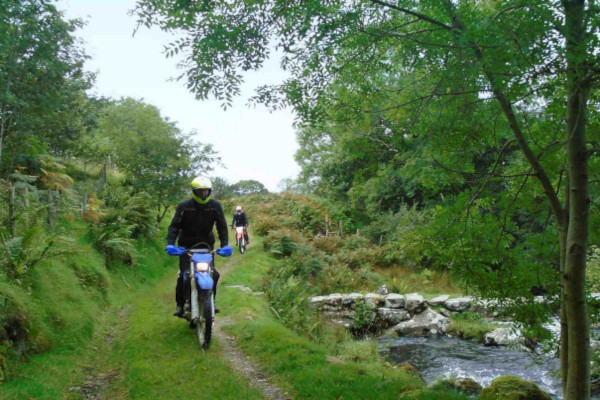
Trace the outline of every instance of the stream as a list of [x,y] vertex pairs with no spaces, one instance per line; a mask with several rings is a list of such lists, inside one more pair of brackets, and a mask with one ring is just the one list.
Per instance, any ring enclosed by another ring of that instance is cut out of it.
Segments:
[[445,378],[471,378],[484,387],[488,386],[497,377],[503,375],[515,375],[527,380],[534,382],[556,400],[562,399],[559,373],[560,363],[558,358],[554,358],[525,351],[495,346],[485,346],[475,341],[443,336],[438,338],[418,337],[401,337],[380,340],[378,344],[379,350],[393,364],[407,362],[416,367],[421,373],[428,385],[440,379]]

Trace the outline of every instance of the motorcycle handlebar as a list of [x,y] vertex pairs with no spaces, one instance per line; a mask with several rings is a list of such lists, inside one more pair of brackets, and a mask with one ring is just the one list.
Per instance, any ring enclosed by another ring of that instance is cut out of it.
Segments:
[[[169,255],[174,256],[180,256],[186,253],[193,253],[193,250],[199,250],[195,252],[204,252],[208,249],[189,249],[184,247],[180,247],[173,245],[167,245],[165,250]],[[215,250],[209,250],[209,254],[216,254],[223,257],[230,257],[233,253],[233,248],[230,246],[226,246]]]

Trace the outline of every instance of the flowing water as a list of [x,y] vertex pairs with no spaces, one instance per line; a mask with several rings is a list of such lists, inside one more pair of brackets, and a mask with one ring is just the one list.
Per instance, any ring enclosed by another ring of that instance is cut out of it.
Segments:
[[558,400],[562,398],[559,376],[559,359],[533,353],[523,350],[515,350],[504,347],[490,346],[485,346],[475,341],[465,340],[449,337],[430,338],[426,337],[399,337],[391,339],[382,339],[379,343],[379,350],[393,363],[408,362],[418,369],[429,385],[439,379],[450,378],[471,378],[484,387],[489,386],[492,380],[501,375],[516,375],[526,380],[534,382],[542,389],[551,395],[553,399]]

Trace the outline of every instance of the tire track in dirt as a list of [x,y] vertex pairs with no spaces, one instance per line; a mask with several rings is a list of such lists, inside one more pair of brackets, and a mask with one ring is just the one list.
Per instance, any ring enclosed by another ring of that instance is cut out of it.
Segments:
[[219,343],[221,355],[229,362],[234,371],[245,376],[248,380],[250,385],[257,389],[262,391],[266,399],[273,400],[291,400],[291,397],[279,387],[270,381],[269,376],[244,353],[238,348],[235,337],[227,335],[221,328],[233,322],[227,317],[223,318],[217,318],[213,326],[213,334]]
[[[221,355],[230,363],[233,370],[243,375],[247,378],[250,385],[257,389],[262,391],[266,399],[273,400],[292,400],[289,394],[273,383],[268,375],[244,353],[238,348],[235,336],[230,336],[221,328],[234,322],[228,317],[219,317],[218,314],[213,325],[213,335],[219,341]],[[219,270],[222,279],[231,269],[229,265],[225,263]]]

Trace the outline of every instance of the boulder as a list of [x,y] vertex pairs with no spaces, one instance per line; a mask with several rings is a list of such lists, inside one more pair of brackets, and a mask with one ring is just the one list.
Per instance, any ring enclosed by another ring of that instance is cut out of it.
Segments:
[[323,299],[323,303],[326,305],[332,306],[334,307],[338,307],[342,305],[343,296],[339,293],[335,293],[327,296]]
[[451,311],[447,309],[443,308],[438,312],[442,315],[448,318],[452,318],[458,312]]
[[377,307],[384,306],[385,304],[385,300],[384,296],[381,295],[376,293],[367,293],[364,298],[366,303],[372,305],[373,307]]
[[421,374],[419,370],[411,364],[406,362],[395,365],[394,368],[401,370],[407,373],[413,377],[416,378],[423,383],[425,383],[425,381]]
[[510,345],[521,344],[525,341],[520,330],[516,328],[508,327],[504,327],[500,328],[497,328],[492,331],[485,334],[484,339],[484,345],[494,345],[505,346]]
[[473,302],[474,298],[470,296],[462,297],[457,298],[449,299],[444,302],[444,307],[452,311],[462,312],[468,310]]
[[448,300],[450,296],[448,295],[441,295],[426,301],[431,307],[441,306]]
[[482,400],[551,400],[550,395],[541,390],[535,383],[527,381],[519,377],[513,376],[500,376],[492,381],[491,385],[485,388],[480,392],[479,399]]
[[500,308],[500,304],[498,300],[494,299],[478,299],[471,304],[471,310],[485,316],[489,316],[494,317],[498,316]]
[[365,297],[360,293],[351,293],[349,294],[344,296],[342,300],[342,303],[344,307],[352,307],[357,300],[359,299],[363,299]]
[[442,387],[455,390],[459,392],[474,396],[478,395],[482,389],[483,389],[481,385],[474,380],[470,378],[459,378],[455,379],[448,379],[440,381],[439,383]]
[[385,307],[388,308],[404,308],[405,304],[405,300],[403,295],[395,293],[391,293],[385,296]]
[[412,314],[420,313],[426,308],[426,304],[424,299],[424,297],[417,293],[405,294],[405,309]]
[[320,306],[324,301],[326,297],[327,296],[317,296],[309,298],[309,305]]
[[378,308],[377,311],[378,316],[382,321],[386,325],[395,325],[403,321],[409,320],[411,317],[407,311],[403,310],[388,308]]
[[433,310],[427,308],[427,310],[415,316],[409,320],[401,322],[392,328],[392,330],[401,336],[412,335],[422,335],[439,334],[445,332],[446,327],[450,322],[450,320]]
[[383,295],[387,295],[389,292],[387,285],[383,284],[382,286],[378,288],[377,293],[378,294]]

